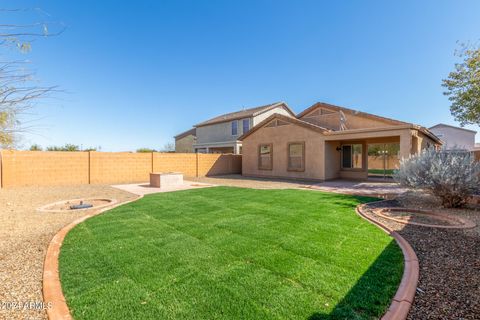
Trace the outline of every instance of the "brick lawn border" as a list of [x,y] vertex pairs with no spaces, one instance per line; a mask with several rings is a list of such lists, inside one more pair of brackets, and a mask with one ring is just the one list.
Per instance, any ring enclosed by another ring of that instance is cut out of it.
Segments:
[[396,240],[397,243],[401,249],[404,256],[404,272],[398,289],[387,312],[383,315],[382,320],[405,320],[407,317],[414,299],[419,277],[419,264],[418,259],[411,245],[399,234],[384,224],[370,217],[363,212],[363,209],[369,204],[361,204],[356,207],[357,214],[366,220],[380,228]]
[[59,275],[59,260],[58,260],[62,244],[67,233],[77,225],[92,217],[100,214],[106,211],[117,207],[121,205],[136,201],[144,197],[140,195],[135,199],[113,204],[109,204],[109,206],[88,214],[75,220],[61,229],[52,239],[48,247],[44,261],[43,280],[43,301],[51,303],[51,308],[46,309],[49,320],[69,320],[73,319],[68,308],[61,286]]

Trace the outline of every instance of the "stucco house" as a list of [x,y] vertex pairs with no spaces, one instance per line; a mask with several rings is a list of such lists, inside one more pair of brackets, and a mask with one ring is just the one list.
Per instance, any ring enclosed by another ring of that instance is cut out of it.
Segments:
[[398,158],[407,157],[429,146],[438,146],[442,144],[441,140],[426,128],[414,124],[383,117],[325,103],[317,103],[294,117],[281,114],[272,114],[237,139],[242,142],[242,174],[246,176],[308,179],[321,181],[339,178],[358,179],[366,179],[368,175],[368,152],[370,145],[383,146],[384,150],[391,150],[388,145],[397,145]]
[[195,144],[197,138],[196,137],[196,128],[192,128],[192,129],[186,131],[179,134],[174,137],[175,141],[175,152],[178,153],[193,153],[194,151],[193,145]]
[[238,139],[241,135],[245,134],[252,128],[263,121],[270,116],[274,114],[279,114],[288,117],[295,117],[295,115],[285,102],[277,102],[271,104],[242,110],[221,115],[195,125],[196,133],[196,140],[193,144],[194,152],[207,153],[232,153],[237,154],[242,153],[242,142]]
[[459,127],[449,125],[440,123],[436,125],[429,128],[429,130],[442,140],[444,142],[443,147],[447,149],[451,149],[456,148],[464,149],[469,151],[473,151],[475,147],[475,139],[476,131],[471,130]]

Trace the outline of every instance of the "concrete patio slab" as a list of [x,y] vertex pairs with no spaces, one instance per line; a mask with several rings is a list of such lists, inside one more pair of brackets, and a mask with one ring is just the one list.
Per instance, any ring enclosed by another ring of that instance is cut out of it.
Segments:
[[391,198],[408,191],[408,189],[400,187],[399,184],[392,182],[368,181],[357,181],[338,180],[328,181],[321,183],[315,184],[307,188],[314,190],[318,190],[328,192],[342,193],[346,194],[363,195],[387,198]]
[[303,189],[338,193],[369,196],[388,198],[392,198],[407,191],[407,189],[400,186],[392,181],[364,181],[336,180],[319,183],[306,180],[292,180],[268,178],[256,178],[248,177],[237,174],[219,176],[195,178],[195,182],[217,185],[261,189]]
[[138,195],[143,195],[157,193],[178,191],[181,190],[185,190],[202,188],[215,186],[216,185],[206,183],[187,181],[185,180],[182,185],[157,188],[159,187],[151,187],[148,182],[133,184],[112,185],[112,187],[125,191]]

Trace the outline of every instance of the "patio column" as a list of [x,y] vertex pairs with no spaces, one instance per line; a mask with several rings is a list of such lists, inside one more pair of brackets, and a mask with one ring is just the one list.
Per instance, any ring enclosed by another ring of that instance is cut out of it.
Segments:
[[412,145],[412,137],[411,130],[406,130],[405,132],[400,135],[400,152],[399,150],[400,159],[407,158],[411,155]]
[[239,148],[238,144],[235,143],[233,147],[233,153],[235,154],[239,154]]

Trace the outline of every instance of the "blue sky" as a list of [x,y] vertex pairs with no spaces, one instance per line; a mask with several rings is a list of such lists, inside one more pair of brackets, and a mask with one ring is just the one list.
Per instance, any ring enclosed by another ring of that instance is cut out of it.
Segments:
[[[4,8],[40,7],[51,16],[36,16],[39,20],[60,21],[68,27],[61,36],[34,41],[32,52],[21,57],[31,60],[42,85],[58,85],[67,92],[53,100],[43,101],[36,108],[37,132],[24,137],[24,147],[36,142],[43,146],[71,143],[86,146],[101,146],[103,151],[127,151],[142,147],[161,148],[165,143],[173,141],[173,136],[197,123],[219,114],[283,100],[297,113],[318,101],[331,103],[427,126],[441,122],[456,125],[449,112],[449,101],[442,94],[441,79],[447,75],[457,60],[453,54],[458,41],[478,41],[480,37],[480,1],[199,1],[1,1]],[[480,131],[478,127],[468,127]]]

